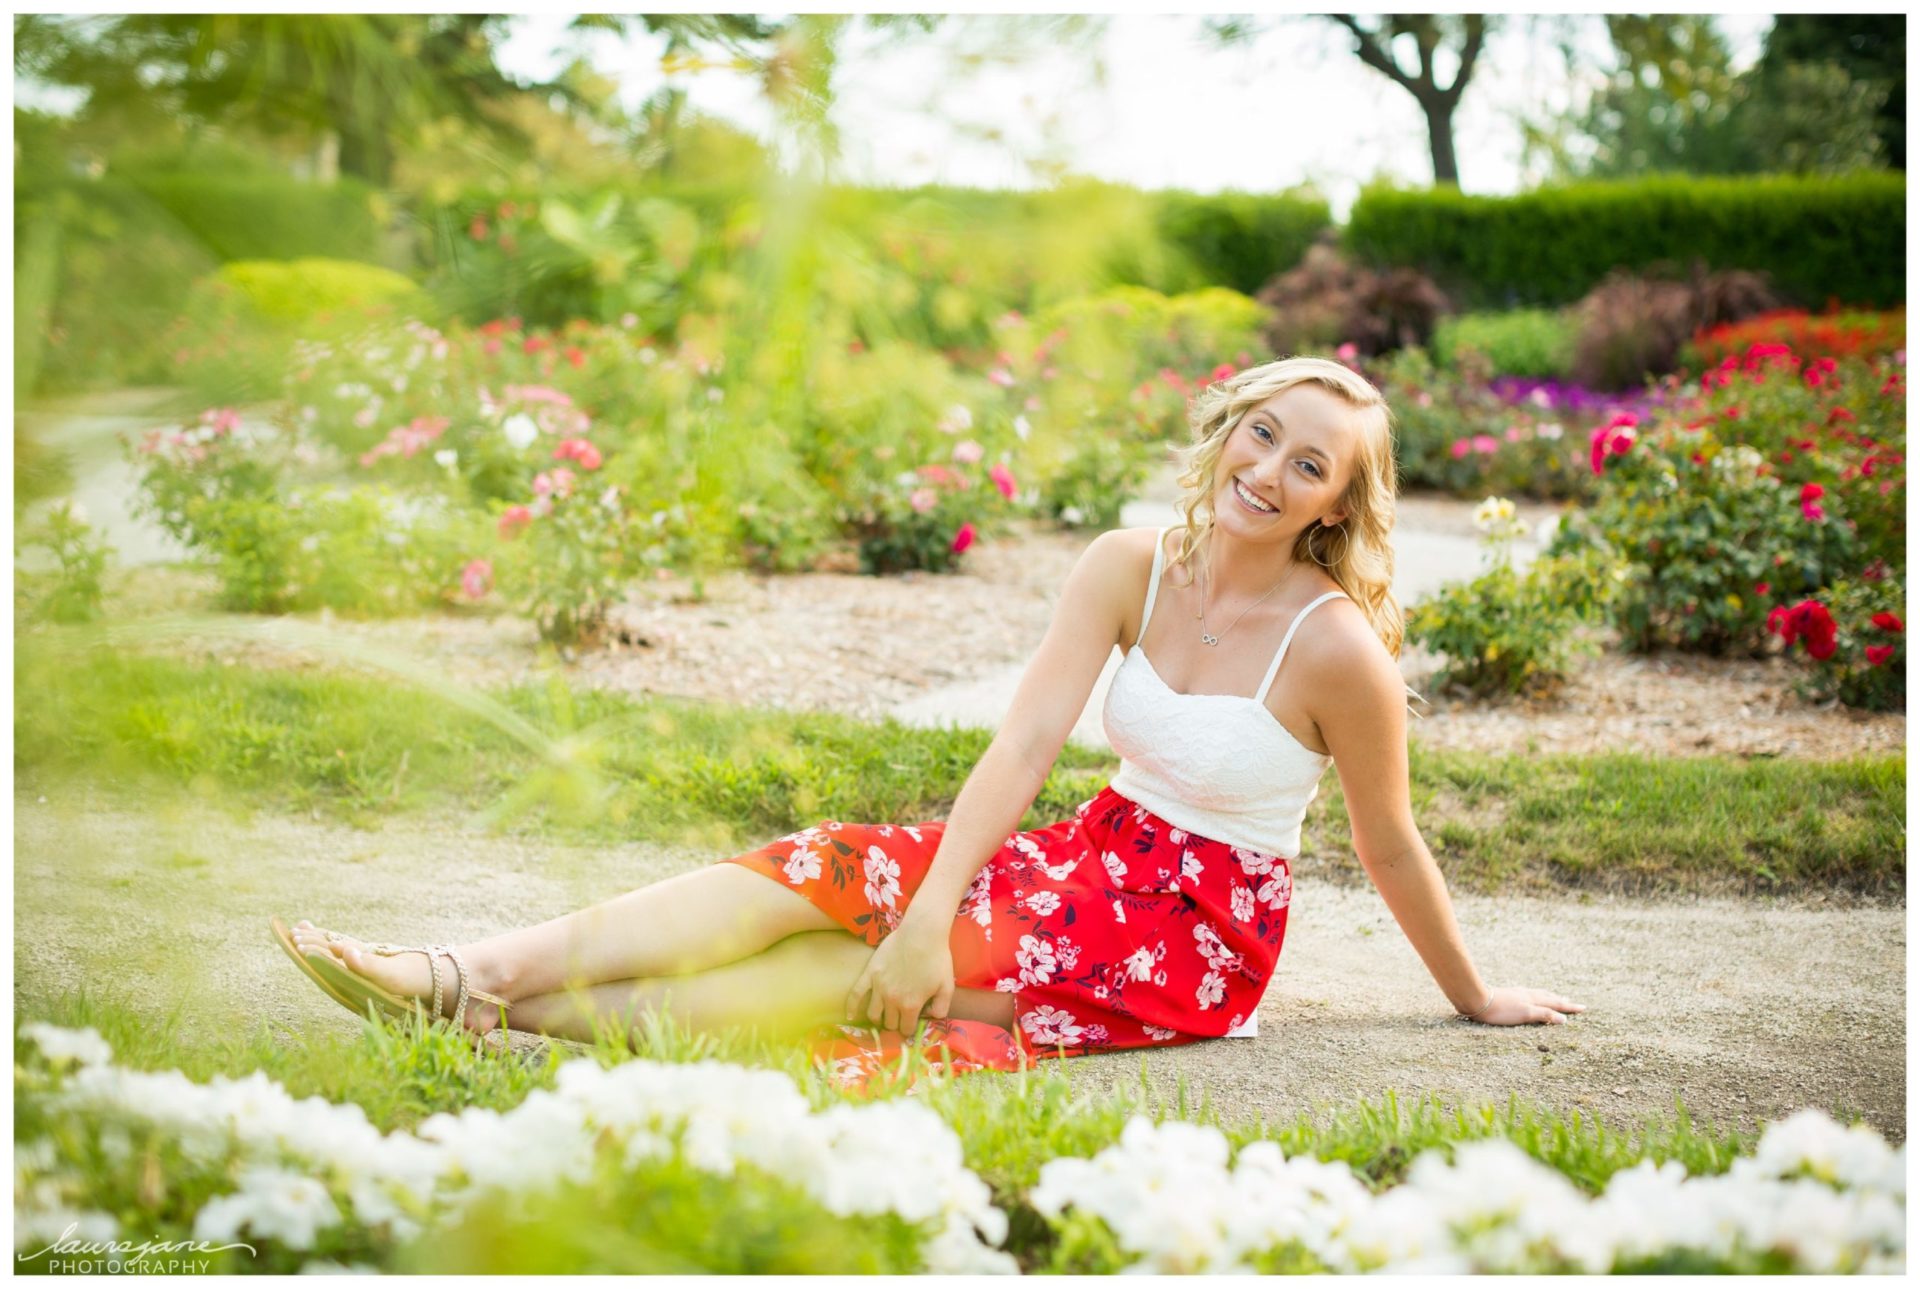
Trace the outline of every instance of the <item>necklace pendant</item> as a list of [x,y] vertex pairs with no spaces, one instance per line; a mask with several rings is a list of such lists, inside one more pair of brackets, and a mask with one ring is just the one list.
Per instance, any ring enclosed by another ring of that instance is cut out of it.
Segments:
[[1219,636],[1209,633],[1203,632],[1201,636],[1201,640],[1204,645],[1211,646],[1216,646],[1219,642]]

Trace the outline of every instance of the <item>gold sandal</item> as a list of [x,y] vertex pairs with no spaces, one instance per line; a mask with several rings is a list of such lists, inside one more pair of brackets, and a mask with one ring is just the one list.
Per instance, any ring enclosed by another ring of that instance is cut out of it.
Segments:
[[[271,920],[276,941],[328,995],[357,1014],[364,1015],[368,1006],[396,1020],[408,1020],[426,1010],[422,999],[402,998],[351,971],[332,954],[300,953],[285,925],[277,917]],[[440,1021],[444,997],[438,956],[445,955],[453,965],[458,989],[451,1024],[462,1031],[469,1000],[500,1008],[500,1024],[491,1032],[500,1035],[500,1050],[506,1050],[507,1013],[511,1002],[487,991],[469,988],[469,971],[462,955],[451,945],[427,946],[403,946],[365,941],[363,948],[384,957],[416,951],[427,956],[433,984],[433,1010],[428,1018]],[[326,940],[336,943],[348,938],[337,932],[325,931]]]

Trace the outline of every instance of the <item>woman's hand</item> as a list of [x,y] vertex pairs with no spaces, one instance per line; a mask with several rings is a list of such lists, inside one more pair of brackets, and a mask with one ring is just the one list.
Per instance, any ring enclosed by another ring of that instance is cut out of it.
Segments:
[[945,929],[914,922],[909,915],[877,948],[848,994],[846,1012],[849,1022],[864,1018],[893,1032],[910,1033],[917,1026],[923,1007],[931,1018],[947,1017],[955,986],[951,952]]
[[1490,1002],[1478,1013],[1466,1018],[1483,1024],[1507,1026],[1527,1024],[1566,1024],[1566,1014],[1584,1012],[1586,1005],[1572,1002],[1560,995],[1539,989],[1510,987],[1492,989]]

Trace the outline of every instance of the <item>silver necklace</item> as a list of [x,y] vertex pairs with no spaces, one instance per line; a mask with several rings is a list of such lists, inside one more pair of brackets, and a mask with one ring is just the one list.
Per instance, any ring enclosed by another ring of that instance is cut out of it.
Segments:
[[[1225,628],[1218,634],[1211,633],[1207,629],[1205,618],[1205,607],[1208,596],[1207,591],[1204,587],[1198,617],[1202,625],[1201,640],[1204,645],[1217,646],[1222,638],[1229,632],[1255,607],[1269,597],[1290,579],[1294,566],[1290,564],[1286,572],[1268,591],[1251,603]],[[1210,584],[1211,572],[1210,564],[1207,570]]]

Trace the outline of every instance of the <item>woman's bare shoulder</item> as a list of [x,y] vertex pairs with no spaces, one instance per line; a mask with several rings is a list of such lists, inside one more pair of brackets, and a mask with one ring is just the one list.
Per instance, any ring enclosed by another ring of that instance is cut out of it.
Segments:
[[1308,692],[1353,694],[1374,691],[1399,695],[1403,689],[1400,668],[1357,603],[1343,596],[1322,603],[1302,625],[1291,649],[1298,654],[1299,675]]
[[1152,566],[1156,539],[1164,530],[1143,527],[1108,530],[1095,537],[1082,555],[1082,562],[1104,580],[1110,579],[1123,584],[1138,580],[1143,588]]

